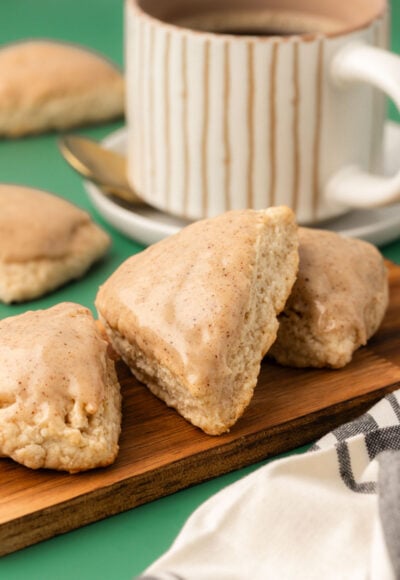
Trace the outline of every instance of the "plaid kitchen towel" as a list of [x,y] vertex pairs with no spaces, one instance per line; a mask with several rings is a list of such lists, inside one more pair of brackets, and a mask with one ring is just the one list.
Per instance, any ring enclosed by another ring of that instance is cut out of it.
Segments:
[[400,579],[400,390],[387,396],[359,419],[344,425],[325,436],[306,453],[274,461],[221,491],[197,509],[188,520],[170,549],[141,576],[141,580],[283,580],[288,579],[321,580],[364,579],[379,580]]

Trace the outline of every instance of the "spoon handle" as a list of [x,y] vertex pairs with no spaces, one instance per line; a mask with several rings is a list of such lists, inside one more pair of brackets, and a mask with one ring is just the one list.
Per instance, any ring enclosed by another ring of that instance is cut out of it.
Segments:
[[129,184],[126,177],[126,162],[124,156],[109,150],[90,139],[83,137],[72,135],[65,135],[59,139],[58,144],[61,154],[71,167],[86,179],[96,183],[106,195],[111,195],[135,205],[146,205],[132,189]]

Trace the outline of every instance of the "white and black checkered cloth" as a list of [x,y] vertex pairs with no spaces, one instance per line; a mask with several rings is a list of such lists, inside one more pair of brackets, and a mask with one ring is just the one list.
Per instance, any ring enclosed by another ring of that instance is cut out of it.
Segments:
[[322,580],[379,580],[400,579],[400,390],[383,399],[359,419],[344,425],[320,439],[309,452],[274,461],[223,490],[207,501],[190,517],[170,549],[141,576],[141,580],[283,580],[287,579]]

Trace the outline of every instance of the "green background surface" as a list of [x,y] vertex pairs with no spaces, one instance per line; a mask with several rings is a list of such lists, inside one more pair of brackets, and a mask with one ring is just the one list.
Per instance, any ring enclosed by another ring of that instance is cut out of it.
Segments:
[[[38,544],[2,558],[0,562],[0,580],[65,580],[73,578],[77,580],[125,580],[133,577],[141,572],[169,547],[184,522],[194,509],[214,493],[260,466],[261,463],[215,479],[102,521]],[[98,286],[128,256],[142,249],[141,245],[129,240],[107,225],[91,206],[85,194],[81,179],[63,161],[57,149],[57,135],[51,134],[12,141],[0,139],[0,181],[25,184],[51,191],[67,198],[90,212],[95,220],[112,234],[113,246],[107,257],[82,280],[68,285],[45,298],[24,305],[8,306],[0,305],[0,318],[31,309],[47,307],[64,300],[75,301],[92,308]],[[0,45],[25,38],[46,37],[81,43],[100,51],[122,66],[123,62],[123,0],[0,0]],[[392,49],[400,54],[400,0],[393,0],[392,5]],[[76,131],[99,140],[119,127],[122,123],[111,123],[104,126]],[[400,263],[400,240],[381,249],[386,256]],[[391,103],[389,113],[391,118],[400,121],[400,117]]]

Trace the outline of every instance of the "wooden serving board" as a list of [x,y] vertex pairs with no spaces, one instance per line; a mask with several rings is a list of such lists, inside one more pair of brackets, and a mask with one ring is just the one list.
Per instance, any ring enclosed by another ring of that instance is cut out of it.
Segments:
[[74,475],[43,470],[32,471],[7,459],[0,459],[0,556],[29,545],[172,493],[186,487],[313,441],[336,426],[359,415],[385,394],[400,387],[400,267],[388,263],[390,275],[390,305],[381,329],[368,345],[357,352],[351,364],[340,370],[303,370],[283,368],[268,362],[264,362],[253,400],[243,416],[228,434],[217,437],[208,436],[188,423],[148,392],[146,388],[134,379],[125,366],[119,365],[123,394],[123,425],[118,459],[112,467]]

